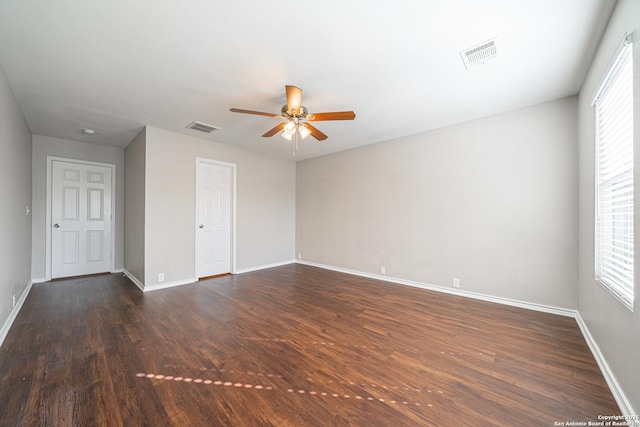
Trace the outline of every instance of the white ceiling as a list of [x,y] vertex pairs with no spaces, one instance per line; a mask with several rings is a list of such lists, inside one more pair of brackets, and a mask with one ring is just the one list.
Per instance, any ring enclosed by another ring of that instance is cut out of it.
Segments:
[[[267,139],[260,136],[278,123],[277,119],[228,112],[231,107],[278,113],[285,102],[284,84],[293,84],[303,89],[303,104],[311,112],[355,110],[356,121],[315,122],[315,126],[330,137],[321,143],[310,137],[301,142],[297,160],[407,135],[576,94],[580,89],[590,60],[614,6],[614,0],[398,0],[394,1],[214,0],[0,0],[0,61],[33,134],[125,147],[145,124],[213,141],[291,157],[291,144],[278,135]],[[459,51],[499,36],[502,50],[499,58],[466,71]],[[222,128],[210,135],[184,128],[194,119]],[[98,133],[91,138],[80,133],[83,128],[92,128]]]

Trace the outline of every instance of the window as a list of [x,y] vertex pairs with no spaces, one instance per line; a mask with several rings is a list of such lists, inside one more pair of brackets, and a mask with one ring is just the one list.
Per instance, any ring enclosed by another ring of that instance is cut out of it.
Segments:
[[631,35],[627,35],[617,52],[595,99],[596,143],[596,224],[595,264],[596,280],[611,292],[629,308],[633,311],[634,291],[634,233],[633,130],[633,89],[632,50]]

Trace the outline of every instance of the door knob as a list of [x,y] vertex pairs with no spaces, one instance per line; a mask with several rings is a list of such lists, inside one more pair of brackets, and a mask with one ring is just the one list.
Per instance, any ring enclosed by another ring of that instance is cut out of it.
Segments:
[[52,227],[56,228],[59,228],[61,226],[57,223],[52,225],[54,226]]
[[205,225],[201,224],[200,223],[199,228],[203,229],[205,227],[203,226]]

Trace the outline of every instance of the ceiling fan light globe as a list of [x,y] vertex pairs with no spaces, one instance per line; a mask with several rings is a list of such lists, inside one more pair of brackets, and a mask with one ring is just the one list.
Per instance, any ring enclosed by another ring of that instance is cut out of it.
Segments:
[[289,141],[291,141],[293,136],[293,133],[288,133],[285,131],[283,131],[281,135],[282,135],[283,138]]
[[299,124],[298,130],[302,139],[304,139],[310,135],[311,133],[309,129],[303,124],[301,124],[300,126]]
[[284,131],[291,134],[295,133],[295,131],[296,127],[294,122],[293,121],[289,121],[284,127]]

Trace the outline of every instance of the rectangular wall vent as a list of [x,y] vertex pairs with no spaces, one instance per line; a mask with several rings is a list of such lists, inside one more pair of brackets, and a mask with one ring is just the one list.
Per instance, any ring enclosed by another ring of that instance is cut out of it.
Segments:
[[194,121],[187,125],[187,128],[202,132],[209,133],[211,133],[220,129],[218,127],[201,122],[197,121]]
[[469,48],[460,52],[462,58],[466,68],[468,69],[473,66],[483,64],[498,57],[499,53],[499,38],[494,38]]

